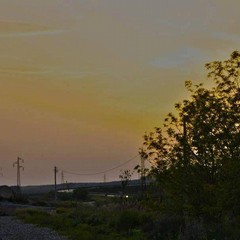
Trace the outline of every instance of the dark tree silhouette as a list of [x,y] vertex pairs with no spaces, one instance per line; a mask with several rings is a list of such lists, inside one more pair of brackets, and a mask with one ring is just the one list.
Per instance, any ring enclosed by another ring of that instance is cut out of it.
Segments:
[[121,179],[122,191],[124,195],[125,193],[125,191],[128,184],[131,179],[133,172],[130,170],[121,170],[120,172],[122,173],[119,175],[120,181]]
[[196,218],[200,216],[212,221],[216,221],[224,215],[223,212],[230,214],[237,221],[238,216],[240,216],[240,205],[237,200],[240,196],[240,179],[239,175],[240,167],[240,53],[236,51],[231,54],[230,60],[222,61],[217,61],[206,64],[209,79],[213,80],[214,86],[211,88],[206,88],[203,84],[193,85],[192,81],[187,81],[185,85],[190,94],[190,98],[179,103],[175,104],[176,113],[171,113],[166,117],[165,122],[162,128],[157,127],[152,133],[145,134],[143,148],[148,160],[152,163],[152,168],[150,173],[157,180],[164,192],[166,201],[164,202],[164,206],[167,210],[176,212],[185,216]]

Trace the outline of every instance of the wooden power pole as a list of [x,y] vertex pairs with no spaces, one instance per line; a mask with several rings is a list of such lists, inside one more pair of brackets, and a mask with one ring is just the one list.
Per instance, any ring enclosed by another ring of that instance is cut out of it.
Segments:
[[58,170],[56,166],[54,168],[54,199],[56,202],[57,198],[57,174]]

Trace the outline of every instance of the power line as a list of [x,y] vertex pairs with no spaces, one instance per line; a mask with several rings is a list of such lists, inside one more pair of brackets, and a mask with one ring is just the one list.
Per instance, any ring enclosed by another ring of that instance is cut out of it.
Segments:
[[62,172],[70,174],[75,175],[86,176],[90,176],[102,174],[112,171],[125,165],[133,160],[138,157],[140,156],[138,154],[133,157],[129,159],[123,163],[110,169],[106,169],[108,170],[92,173],[79,173],[68,171],[64,171]]

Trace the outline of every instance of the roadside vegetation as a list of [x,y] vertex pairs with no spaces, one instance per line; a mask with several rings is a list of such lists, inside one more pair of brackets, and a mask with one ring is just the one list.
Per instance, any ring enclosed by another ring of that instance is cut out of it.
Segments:
[[146,211],[140,211],[134,207],[131,207],[127,202],[121,203],[117,200],[106,203],[103,199],[98,201],[93,205],[78,201],[71,201],[59,202],[55,205],[56,209],[55,211],[46,211],[29,209],[19,210],[16,213],[18,217],[28,223],[32,223],[46,227],[50,227],[73,240],[109,240],[115,239],[124,240],[142,240],[147,239],[144,232],[147,228],[151,227],[149,222],[152,218],[151,214]]
[[[142,157],[152,165],[149,170],[136,168],[148,175],[151,183],[142,194],[120,199],[93,198],[79,189],[74,198],[69,201],[59,201],[56,206],[56,212],[44,212],[28,210],[19,211],[18,216],[29,222],[52,227],[57,230],[75,240],[107,239],[132,240],[136,239],[177,240],[213,240],[240,239],[240,173],[240,53],[235,51],[227,61],[217,61],[207,64],[208,77],[213,83],[213,87],[208,88],[201,84],[194,85],[191,81],[186,81],[186,87],[190,94],[189,98],[175,105],[175,112],[168,114],[162,127],[156,127],[152,133],[145,133],[143,147],[139,150]],[[94,205],[88,205],[82,201],[95,201]],[[123,182],[124,192],[128,186]],[[125,180],[124,174],[121,179]]]

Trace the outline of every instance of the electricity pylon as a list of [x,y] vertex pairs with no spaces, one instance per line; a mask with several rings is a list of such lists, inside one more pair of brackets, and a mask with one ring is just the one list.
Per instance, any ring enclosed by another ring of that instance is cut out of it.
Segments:
[[104,174],[103,179],[104,179],[104,183],[106,183],[106,174]]
[[16,164],[17,168],[17,188],[20,193],[21,191],[21,180],[20,171],[21,169],[24,170],[24,167],[20,165],[20,162],[24,163],[24,159],[23,159],[19,157],[18,157],[16,162],[13,163],[13,168]]
[[145,161],[147,157],[146,153],[142,150],[144,149],[140,149],[140,152],[139,153],[141,158],[140,173],[141,185],[142,191],[145,191],[146,189],[146,174]]

